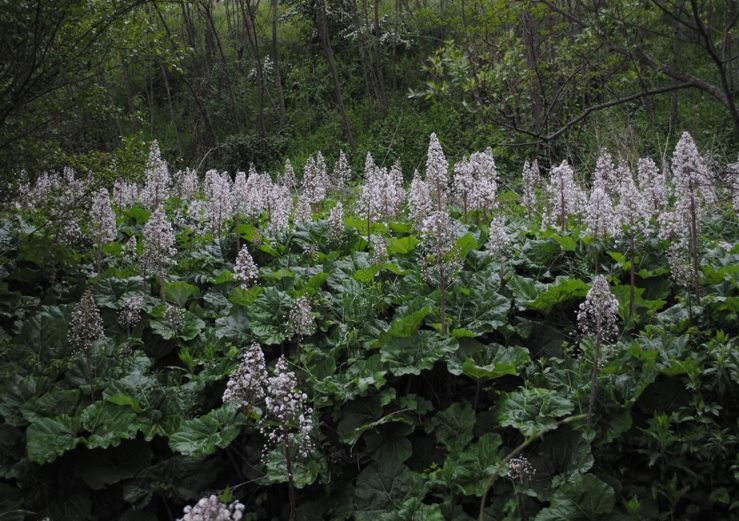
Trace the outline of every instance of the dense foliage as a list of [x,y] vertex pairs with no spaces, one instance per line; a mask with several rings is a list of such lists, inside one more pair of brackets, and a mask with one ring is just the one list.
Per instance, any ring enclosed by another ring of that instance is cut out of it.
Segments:
[[120,180],[106,189],[70,170],[46,174],[24,185],[0,224],[0,383],[0,519],[161,519],[440,520],[737,519],[739,468],[736,431],[739,419],[739,262],[738,185],[712,171],[686,133],[663,171],[647,158],[615,161],[603,151],[589,187],[566,162],[542,173],[536,163],[525,163],[521,195],[503,188],[491,151],[478,152],[451,166],[436,135],[432,135],[426,165],[407,187],[398,163],[388,170],[367,157],[364,170],[352,175],[344,160],[331,170],[318,152],[298,180],[289,164],[279,175],[181,171],[172,175],[155,142],[139,184]]

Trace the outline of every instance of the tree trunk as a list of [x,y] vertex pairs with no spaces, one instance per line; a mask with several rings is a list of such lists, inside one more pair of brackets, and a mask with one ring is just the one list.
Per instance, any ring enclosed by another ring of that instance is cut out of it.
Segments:
[[271,0],[272,22],[272,38],[271,42],[272,48],[272,58],[274,66],[275,81],[275,85],[278,97],[279,111],[279,118],[280,126],[283,127],[287,124],[287,113],[284,90],[283,89],[280,63],[278,49],[278,36],[277,27],[278,13],[277,15],[278,0]]
[[316,25],[320,40],[322,49],[328,63],[330,75],[332,80],[335,99],[341,118],[344,135],[353,151],[356,151],[356,145],[342,98],[342,92],[335,59],[328,30],[328,24],[325,5],[325,0],[316,0]]

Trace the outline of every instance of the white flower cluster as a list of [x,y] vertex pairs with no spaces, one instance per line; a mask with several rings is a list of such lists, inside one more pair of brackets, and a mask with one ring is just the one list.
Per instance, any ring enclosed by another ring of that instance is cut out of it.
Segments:
[[223,397],[223,403],[229,403],[242,410],[246,410],[258,404],[265,398],[268,381],[265,360],[261,346],[255,342],[243,354],[241,361],[229,379]]
[[294,336],[305,337],[310,336],[315,333],[316,327],[315,321],[312,312],[312,308],[310,300],[307,296],[301,296],[295,303],[289,313],[287,328]]
[[583,335],[588,336],[599,337],[603,343],[607,343],[615,339],[618,333],[617,320],[619,305],[618,301],[611,291],[606,278],[598,274],[586,296],[586,300],[580,304],[577,318],[579,328]]
[[186,506],[184,509],[184,516],[176,521],[239,521],[243,518],[245,507],[242,503],[237,500],[228,505],[223,504],[214,494],[210,496],[202,498],[193,506]]
[[473,173],[473,166],[468,160],[464,160],[455,164],[454,169],[454,193],[457,204],[461,205],[465,216],[470,208],[471,198],[472,193],[475,187],[475,179]]
[[612,155],[605,149],[602,148],[597,159],[593,175],[593,185],[600,183],[601,187],[605,190],[609,198],[613,201],[616,197],[619,184],[619,174],[615,166]]
[[606,188],[604,179],[596,176],[586,208],[585,217],[586,233],[595,239],[600,240],[608,236],[614,235],[618,229],[618,223],[611,199]]
[[433,206],[435,211],[440,211],[446,208],[449,189],[449,184],[448,163],[440,143],[435,133],[431,133],[427,153],[425,182],[427,183]]
[[327,222],[327,237],[330,241],[335,243],[341,240],[344,232],[343,209],[343,204],[339,201],[331,210]]
[[278,178],[279,184],[283,185],[291,192],[295,191],[297,185],[295,173],[291,163],[288,158],[285,163],[284,170],[280,177]]
[[290,191],[287,186],[277,184],[273,184],[269,193],[269,217],[268,232],[273,235],[281,233],[285,231],[289,228],[289,221],[293,206]]
[[627,230],[631,233],[645,232],[651,216],[651,211],[649,203],[637,186],[634,180],[634,176],[629,168],[625,167],[622,172],[619,190],[619,202],[615,209],[615,213],[620,225],[620,231]]
[[408,200],[409,210],[410,216],[418,229],[423,225],[423,221],[430,215],[432,208],[432,202],[428,184],[421,177],[417,169],[412,180]]
[[481,211],[485,217],[490,210],[494,209],[497,205],[496,199],[498,186],[498,177],[497,170],[493,156],[492,149],[488,147],[485,151],[472,153],[469,160],[475,181],[471,195],[471,209]]
[[89,213],[89,221],[88,230],[90,238],[95,246],[99,248],[108,243],[114,241],[117,235],[117,230],[115,216],[110,204],[109,192],[104,188],[102,188],[94,194]]
[[522,174],[523,180],[523,190],[522,203],[527,210],[529,215],[533,215],[536,210],[537,196],[537,190],[541,181],[538,160],[535,159],[531,164],[528,160],[525,161]]
[[549,202],[545,214],[545,224],[552,226],[559,225],[562,232],[566,230],[568,219],[571,215],[578,215],[585,204],[585,194],[575,180],[574,171],[565,159],[560,165],[552,167],[546,189]]
[[104,338],[103,322],[100,313],[93,296],[90,290],[86,290],[83,294],[72,313],[68,335],[68,341],[82,353],[88,353],[93,343],[97,340]]
[[732,204],[735,211],[739,212],[739,159],[738,161],[727,165],[728,182],[727,183],[732,200]]
[[499,259],[503,257],[508,248],[509,242],[509,238],[506,232],[505,225],[505,220],[503,216],[497,216],[490,222],[489,238],[487,244],[487,249],[493,257]]
[[388,258],[387,248],[386,243],[384,238],[380,237],[375,237],[373,240],[373,247],[372,264],[381,264],[386,262]]
[[125,244],[123,254],[124,261],[132,264],[135,262],[138,255],[138,247],[136,235],[132,235]]
[[289,367],[286,358],[282,355],[278,360],[272,376],[268,378],[267,389],[265,400],[265,420],[261,425],[261,429],[272,447],[284,442],[296,448],[298,455],[306,459],[313,449],[311,435],[313,428],[312,409],[307,403],[309,397],[298,388],[297,377]]
[[123,180],[115,180],[113,187],[113,199],[117,207],[121,209],[125,209],[133,206],[139,198],[139,185],[135,182]]
[[142,203],[148,208],[152,209],[156,208],[169,197],[170,193],[171,179],[166,161],[162,159],[158,143],[155,139],[151,144],[145,172],[146,176],[145,184],[140,196]]
[[184,325],[184,310],[181,309],[172,305],[168,305],[165,310],[163,317],[164,323],[171,329],[175,331],[179,331]]
[[184,171],[177,171],[175,178],[175,187],[174,191],[176,196],[182,200],[187,201],[191,200],[200,189],[199,179],[196,171],[187,167]]
[[358,202],[358,214],[372,223],[383,217],[389,218],[394,217],[401,211],[405,201],[405,191],[403,187],[403,177],[399,162],[395,162],[390,170],[376,166],[371,154],[368,152],[365,163],[365,182],[362,187]]
[[234,279],[238,281],[243,289],[246,289],[258,280],[258,268],[253,259],[246,245],[243,245],[237,257],[234,268]]
[[232,210],[231,187],[231,179],[227,172],[219,173],[213,169],[206,172],[204,189],[207,200],[207,204],[205,208],[204,217],[208,230],[212,232],[216,237],[220,237],[226,220],[231,216]]
[[435,211],[425,219],[421,231],[421,242],[419,250],[419,262],[423,278],[430,284],[436,285],[442,283],[446,286],[451,283],[462,264],[455,250],[457,238],[454,221],[450,217],[446,211]]
[[295,206],[295,214],[293,220],[295,225],[299,225],[308,223],[312,221],[312,217],[310,205],[309,201],[304,197],[299,197]]
[[127,298],[123,307],[118,314],[118,319],[120,324],[130,329],[140,322],[141,318],[141,312],[144,300],[143,295],[137,294]]
[[345,190],[351,180],[352,173],[351,168],[343,150],[340,150],[339,156],[333,168],[332,177],[333,189],[337,191],[341,191]]
[[699,220],[702,215],[704,206],[710,206],[716,204],[716,198],[712,176],[708,169],[706,162],[699,152],[692,138],[689,133],[684,132],[677,144],[672,159],[672,170],[675,184],[676,208],[679,213],[687,222],[692,212]]
[[143,273],[149,275],[159,277],[165,277],[170,269],[176,262],[174,258],[177,252],[175,245],[175,237],[173,229],[164,212],[161,207],[157,207],[144,227],[144,244],[143,251],[139,259],[140,266]]
[[325,160],[320,150],[315,156],[310,156],[307,160],[303,170],[303,178],[301,187],[303,196],[312,204],[319,204],[325,199],[327,189],[329,182]]
[[640,189],[653,217],[656,217],[665,210],[669,202],[670,196],[670,192],[666,172],[657,168],[657,166],[651,158],[640,158],[637,162],[637,170]]
[[528,459],[522,456],[518,458],[512,458],[509,462],[507,477],[513,481],[517,481],[523,483],[531,480],[537,471],[528,460]]

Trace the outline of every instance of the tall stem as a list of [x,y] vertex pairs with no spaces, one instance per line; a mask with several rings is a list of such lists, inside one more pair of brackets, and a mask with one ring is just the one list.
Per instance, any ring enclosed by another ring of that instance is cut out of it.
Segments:
[[699,280],[699,257],[697,215],[695,204],[695,198],[693,192],[692,185],[691,183],[690,190],[691,213],[690,234],[690,252],[692,259],[692,276],[695,295],[697,304],[700,305],[701,295]]
[[629,319],[631,319],[634,313],[635,297],[635,235],[632,230],[630,238],[630,289],[629,298],[630,296],[629,305]]
[[446,285],[444,268],[443,263],[443,259],[444,258],[440,259],[439,272],[439,279],[440,301],[440,311],[441,331],[442,335],[446,336],[447,332],[446,307]]
[[289,431],[287,426],[283,426],[283,434],[285,439],[284,448],[288,481],[288,494],[290,505],[290,514],[289,521],[297,521],[296,499],[295,496],[293,472],[292,465],[289,439],[288,437]]
[[596,329],[597,331],[595,341],[593,364],[591,375],[591,387],[587,418],[587,425],[590,426],[592,422],[592,418],[597,390],[597,377],[599,369],[601,350],[601,321],[599,317],[596,322]]

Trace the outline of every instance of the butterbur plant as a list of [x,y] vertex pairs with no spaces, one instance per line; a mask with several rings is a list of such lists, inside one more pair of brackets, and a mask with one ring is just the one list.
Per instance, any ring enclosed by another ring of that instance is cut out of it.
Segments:
[[679,218],[687,229],[688,245],[691,262],[691,277],[696,300],[700,305],[701,295],[699,276],[700,256],[700,222],[703,212],[704,205],[711,205],[716,203],[713,182],[705,160],[700,154],[692,138],[689,133],[684,132],[677,144],[672,159],[672,170],[675,184],[676,206],[675,210]]
[[373,242],[373,246],[372,261],[373,264],[382,264],[386,262],[388,258],[387,247],[384,238],[380,237],[376,237]]
[[111,207],[109,195],[108,191],[104,187],[94,195],[90,209],[88,231],[95,250],[95,255],[96,271],[100,274],[102,266],[103,247],[116,239],[117,231],[115,216]]
[[578,214],[585,200],[585,196],[582,190],[575,181],[573,168],[565,160],[559,165],[552,168],[546,190],[548,198],[548,204],[545,214],[545,223],[551,226],[559,225],[562,233],[567,231],[568,220],[570,216]]
[[141,201],[149,208],[156,208],[165,200],[169,197],[171,179],[166,161],[161,156],[158,143],[155,139],[151,144],[146,167],[146,181],[143,189],[140,195]]
[[184,515],[176,521],[239,521],[243,518],[245,507],[241,502],[237,500],[227,505],[221,502],[215,494],[210,496],[202,498],[193,506],[186,506],[183,511]]
[[184,325],[183,310],[172,305],[167,305],[167,306],[164,312],[163,319],[164,323],[171,329],[174,331],[179,331]]
[[287,326],[291,334],[300,338],[310,336],[314,334],[316,329],[315,321],[312,312],[312,308],[310,300],[306,295],[298,298],[289,313]]
[[241,361],[229,379],[222,399],[224,403],[230,404],[246,413],[252,408],[262,403],[266,395],[267,381],[267,371],[263,352],[261,346],[255,342],[243,353]]
[[307,458],[314,448],[311,436],[313,429],[313,410],[308,404],[308,396],[299,389],[296,375],[290,368],[285,357],[281,355],[276,364],[272,376],[268,378],[265,400],[265,414],[261,423],[261,431],[267,438],[269,445],[273,447],[281,447],[285,457],[288,485],[288,492],[290,504],[290,520],[296,520],[296,504],[293,469],[293,453],[300,458]]
[[432,208],[432,202],[428,184],[421,177],[416,169],[411,183],[408,200],[409,214],[416,228],[421,228],[424,220],[430,215]]
[[597,389],[597,377],[600,365],[602,347],[615,339],[618,333],[617,322],[617,315],[619,307],[618,301],[611,291],[607,279],[601,275],[597,275],[587,295],[585,301],[580,305],[577,317],[579,329],[583,336],[591,338],[594,342],[593,361],[591,376],[591,385],[587,417],[589,425],[591,423]]
[[86,290],[72,312],[71,319],[69,326],[68,337],[69,342],[76,348],[77,352],[84,357],[91,394],[93,393],[92,386],[93,375],[92,352],[92,347],[95,342],[105,338],[102,318],[91,291]]
[[629,319],[633,316],[634,311],[635,291],[636,254],[637,236],[645,231],[650,217],[650,209],[649,204],[637,187],[630,169],[625,168],[621,180],[619,191],[619,202],[615,211],[619,224],[618,234],[626,236],[628,243],[628,255],[630,262],[630,292]]
[[454,223],[446,211],[436,211],[425,219],[421,232],[421,247],[419,251],[419,262],[423,278],[430,284],[437,285],[439,292],[439,312],[442,334],[447,334],[447,307],[446,298],[448,289],[462,265],[456,246],[456,236]]
[[161,207],[158,207],[152,214],[143,231],[144,237],[143,251],[139,259],[140,268],[143,273],[157,278],[159,283],[161,297],[164,298],[165,288],[164,280],[168,273],[170,268],[176,264],[175,257],[177,251],[175,247],[175,236],[172,226]]
[[247,289],[255,283],[258,279],[258,268],[251,255],[246,245],[243,245],[237,257],[234,268],[234,278],[239,284],[242,289]]
[[331,210],[327,222],[327,237],[332,243],[336,243],[340,242],[344,232],[343,209],[343,203],[338,202]]
[[334,190],[342,192],[346,189],[351,179],[352,171],[348,161],[343,150],[340,150],[339,156],[333,168],[332,177]]
[[461,205],[463,210],[463,217],[465,224],[468,219],[468,212],[471,194],[475,184],[475,180],[473,176],[473,167],[468,161],[464,160],[454,165],[455,176],[454,174],[454,191],[458,201]]
[[135,327],[141,320],[141,312],[144,300],[143,295],[137,294],[138,295],[133,295],[126,299],[125,303],[118,314],[118,320],[120,324],[126,328],[129,335],[130,335],[131,329]]
[[426,171],[426,175],[425,180],[428,185],[434,211],[440,211],[446,208],[449,186],[448,162],[445,156],[436,134],[432,133],[429,140],[429,144],[427,152]]
[[540,181],[540,172],[538,162],[535,158],[534,162],[525,161],[522,174],[523,180],[523,188],[522,203],[526,209],[531,222],[536,211],[536,205],[537,201],[536,194]]
[[508,249],[510,241],[505,228],[505,219],[501,216],[496,216],[491,222],[490,224],[488,241],[486,247],[492,258],[499,261],[501,282],[503,278],[504,262],[505,255]]

